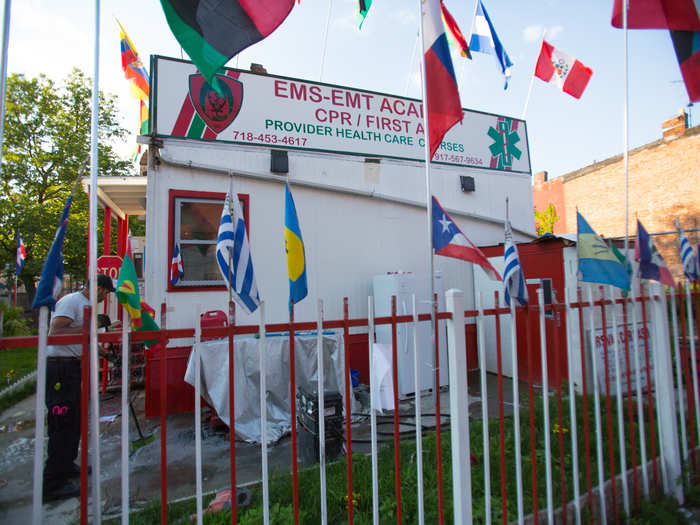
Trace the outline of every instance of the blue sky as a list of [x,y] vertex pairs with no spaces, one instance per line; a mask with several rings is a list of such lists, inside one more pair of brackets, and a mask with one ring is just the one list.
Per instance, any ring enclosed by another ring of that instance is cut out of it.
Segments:
[[[547,170],[552,178],[623,152],[624,48],[623,32],[610,26],[612,0],[592,0],[585,2],[558,0],[483,0],[503,44],[515,65],[509,88],[503,91],[503,78],[492,56],[474,53],[472,62],[453,55],[463,107],[521,118],[544,27],[550,43],[594,69],[593,77],[580,101],[535,78],[526,116],[533,172]],[[361,31],[357,29],[356,0],[303,0],[274,34],[233,58],[228,65],[247,69],[252,61],[263,64],[270,73],[405,96],[420,97],[417,0],[375,0]],[[8,71],[34,76],[41,72],[58,81],[76,66],[92,76],[93,66],[94,3],[84,0],[16,0],[12,7]],[[629,141],[631,149],[661,138],[661,123],[689,104],[668,31],[657,30],[629,31],[630,68]],[[180,47],[170,32],[158,1],[106,0],[101,2],[100,88],[119,97],[123,126],[136,130],[138,126],[138,102],[129,96],[129,87],[121,71],[118,28],[114,18],[119,19],[148,68],[149,54],[181,57]],[[444,0],[465,34],[470,33],[474,0]],[[132,149],[133,141],[119,147],[126,156]]]

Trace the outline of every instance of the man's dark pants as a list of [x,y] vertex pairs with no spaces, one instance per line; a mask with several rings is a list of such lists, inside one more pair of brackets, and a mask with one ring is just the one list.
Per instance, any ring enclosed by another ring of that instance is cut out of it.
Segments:
[[80,401],[81,369],[80,360],[76,358],[58,357],[49,357],[47,361],[46,392],[46,404],[48,411],[48,455],[44,471],[44,488],[49,491],[62,486],[70,479],[74,462],[77,457],[80,438]]

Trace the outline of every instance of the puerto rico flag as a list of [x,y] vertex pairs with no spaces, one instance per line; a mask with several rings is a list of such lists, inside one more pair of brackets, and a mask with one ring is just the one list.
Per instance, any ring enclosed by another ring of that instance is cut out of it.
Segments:
[[502,280],[499,274],[491,264],[481,250],[476,246],[464,235],[456,224],[442,207],[434,196],[432,198],[432,236],[433,248],[436,254],[464,260],[479,265],[492,280]]
[[560,51],[544,40],[543,39],[542,45],[536,66],[535,76],[545,81],[554,85],[563,91],[578,99],[580,98],[588,83],[592,75],[593,71],[574,58],[567,54]]
[[426,93],[424,93],[424,103],[427,109],[429,150],[431,160],[434,155],[447,131],[455,124],[462,121],[463,114],[460,102],[456,78],[443,25],[440,4],[440,0],[424,0],[422,8],[422,14]]
[[175,243],[173,254],[170,267],[170,281],[172,285],[176,285],[184,275],[183,266],[180,251],[179,244]]
[[19,276],[23,268],[26,257],[26,252],[25,247],[20,234],[19,230],[17,230],[17,240],[16,263],[16,276]]
[[635,246],[635,260],[639,262],[639,278],[657,281],[669,287],[676,288],[676,284],[661,255],[655,245],[651,237],[642,225],[638,219],[637,224],[637,236]]

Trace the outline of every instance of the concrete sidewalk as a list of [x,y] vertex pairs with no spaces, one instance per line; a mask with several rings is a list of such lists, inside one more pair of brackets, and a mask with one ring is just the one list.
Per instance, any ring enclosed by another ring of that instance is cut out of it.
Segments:
[[[0,497],[0,523],[27,523],[31,520],[34,443],[34,422],[35,396],[31,396],[0,415]],[[132,453],[129,460],[131,509],[136,509],[160,498],[160,418],[144,419],[143,391],[135,391],[134,407],[144,436],[154,435],[156,439]],[[167,420],[168,501],[194,496],[195,487],[194,414],[169,415]],[[119,515],[121,508],[120,439],[121,415],[113,421],[100,424],[101,490],[102,517]],[[216,430],[207,421],[203,421],[202,452],[204,493],[230,487],[229,468],[229,442],[227,429]],[[236,442],[237,485],[252,483],[261,479],[261,458],[259,445],[242,442]],[[79,519],[79,497],[66,500],[44,503],[44,521],[57,525],[72,523]],[[268,448],[270,473],[289,471],[291,463],[291,440],[288,436]],[[481,418],[478,376],[470,375],[470,394],[469,411],[472,418]],[[489,417],[498,417],[496,377],[489,375]],[[369,419],[360,417],[351,429],[353,437],[361,441],[369,437]],[[120,394],[117,390],[112,397],[101,402],[101,415],[119,413]],[[428,393],[421,397],[422,412],[434,414],[433,396]],[[505,413],[512,413],[510,381],[504,381]],[[403,414],[413,414],[414,398],[401,401],[400,409]],[[441,414],[449,415],[449,392],[443,391],[441,395]],[[353,452],[370,452],[369,444],[353,443]],[[139,436],[130,417],[130,440],[135,441]],[[434,427],[435,417],[427,416],[423,421],[424,427]],[[406,424],[402,431],[415,428]],[[89,514],[94,511],[90,501]],[[88,496],[92,499],[92,485]]]

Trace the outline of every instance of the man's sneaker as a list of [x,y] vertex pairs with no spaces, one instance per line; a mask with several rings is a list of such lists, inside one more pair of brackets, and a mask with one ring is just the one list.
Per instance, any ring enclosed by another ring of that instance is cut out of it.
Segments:
[[[81,471],[80,466],[73,462],[69,473],[68,474],[69,477],[72,478],[76,477],[80,477],[81,473]],[[88,465],[87,470],[88,475],[91,475],[92,471],[91,465]]]
[[62,485],[44,487],[43,496],[44,501],[50,501],[66,499],[80,496],[80,487],[68,481],[67,481]]

